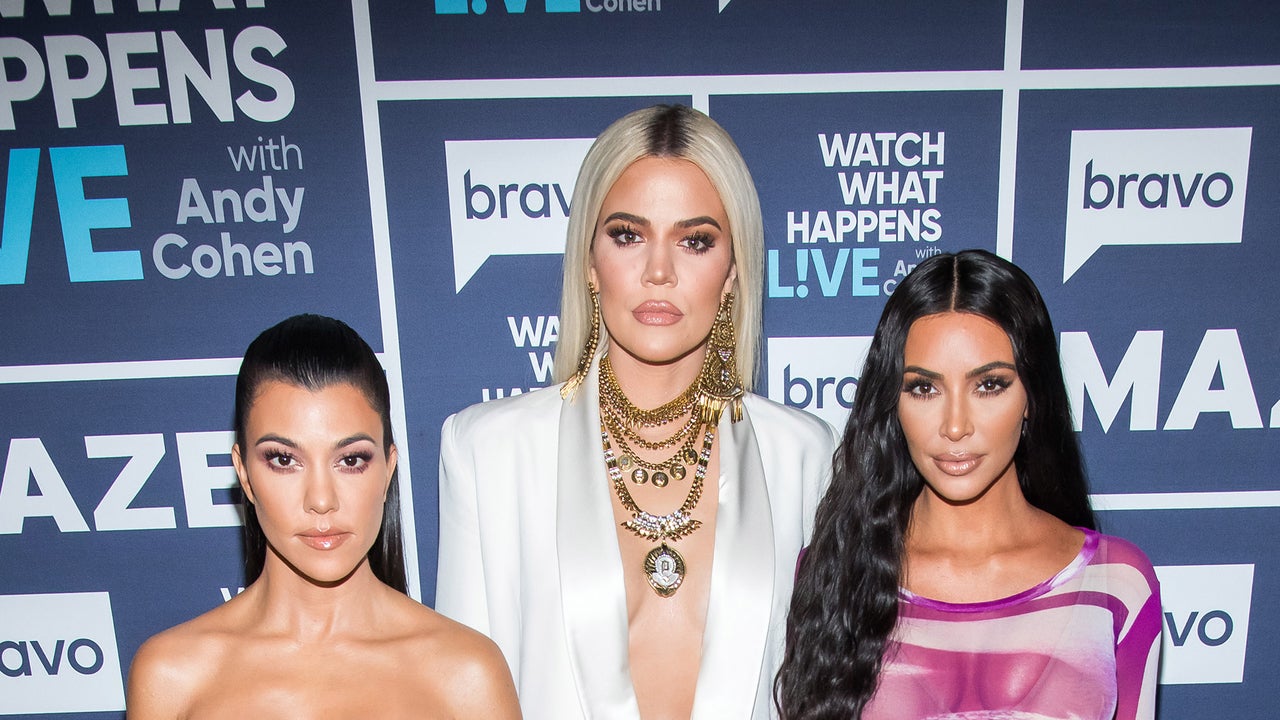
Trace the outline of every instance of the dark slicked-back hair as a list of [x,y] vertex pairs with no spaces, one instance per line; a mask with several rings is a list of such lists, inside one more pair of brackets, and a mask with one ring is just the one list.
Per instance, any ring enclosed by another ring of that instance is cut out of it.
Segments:
[[[235,439],[242,453],[247,452],[246,428],[248,416],[263,384],[275,381],[315,391],[339,384],[348,384],[360,391],[382,420],[383,452],[388,454],[393,443],[390,416],[390,395],[385,373],[369,345],[351,328],[339,320],[317,315],[305,314],[291,317],[264,331],[249,345],[237,377],[234,416]],[[372,570],[378,579],[401,592],[406,592],[398,481],[393,473],[387,492],[380,531],[368,555]],[[246,585],[256,580],[262,572],[267,548],[266,540],[252,504],[246,502],[243,539]]]
[[1014,457],[1019,484],[1028,502],[1072,525],[1096,530],[1080,451],[1073,426],[1054,330],[1042,298],[1031,279],[1017,266],[986,251],[972,250],[929,257],[905,278],[887,302],[872,341],[843,438],[835,456],[832,484],[818,508],[814,536],[799,569],[788,621],[786,654],[774,688],[776,699],[785,720],[857,720],[875,691],[882,661],[898,616],[898,596],[911,510],[925,483],[912,461],[897,414],[903,379],[904,347],[911,325],[920,318],[944,312],[970,313],[991,320],[1003,329],[1011,342],[1018,377],[1026,390],[1028,406],[1024,432]]

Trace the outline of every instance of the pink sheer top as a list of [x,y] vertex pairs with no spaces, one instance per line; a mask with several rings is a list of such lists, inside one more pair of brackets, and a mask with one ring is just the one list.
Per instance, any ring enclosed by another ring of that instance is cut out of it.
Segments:
[[900,591],[899,621],[880,676],[878,689],[863,714],[863,720],[1039,720],[1047,718],[1079,720],[1149,720],[1154,718],[1161,617],[1158,583],[1150,562],[1138,548],[1123,540],[1084,529],[1086,540],[1077,557],[1059,573],[1034,587],[1005,599],[976,603],[946,603]]

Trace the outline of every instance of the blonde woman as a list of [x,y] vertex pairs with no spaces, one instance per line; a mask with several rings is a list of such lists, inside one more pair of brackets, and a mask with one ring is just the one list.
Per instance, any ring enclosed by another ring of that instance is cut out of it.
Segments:
[[704,114],[681,106],[657,106],[626,115],[603,132],[586,155],[574,192],[565,257],[560,339],[556,359],[557,387],[472,407],[448,419],[443,428],[440,485],[440,555],[437,609],[493,637],[508,659],[527,718],[763,718],[771,715],[770,687],[779,663],[797,553],[804,544],[828,471],[835,433],[822,421],[747,392],[756,375],[761,319],[763,236],[758,198],[743,159],[726,131]]

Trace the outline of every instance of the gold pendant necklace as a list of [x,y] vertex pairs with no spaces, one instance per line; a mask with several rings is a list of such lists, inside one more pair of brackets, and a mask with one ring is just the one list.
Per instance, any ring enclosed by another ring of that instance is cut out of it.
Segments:
[[[700,427],[703,423],[700,413],[694,412],[697,396],[694,383],[674,400],[652,410],[643,410],[632,404],[622,391],[606,354],[600,361],[600,403],[602,424],[611,435],[618,448],[617,457],[618,466],[636,485],[651,481],[658,488],[666,487],[672,479],[682,481],[687,475],[686,466],[696,463],[698,454],[694,449]],[[639,428],[657,428],[679,419],[683,414],[689,417],[671,436],[655,441],[646,440],[639,432]],[[653,461],[645,460],[633,445],[651,451],[675,448],[668,457]]]
[[[643,484],[651,480],[655,486],[661,488],[667,486],[672,479],[679,481],[683,480],[687,474],[685,466],[695,464],[698,457],[694,444],[697,438],[696,428],[700,426],[700,422],[693,423],[695,432],[688,432],[681,446],[669,457],[656,461],[648,461],[641,457],[638,451],[632,448],[625,437],[624,427],[620,427],[614,417],[606,416],[602,423],[610,433],[618,448],[617,461],[621,470],[628,475],[635,484]],[[696,420],[697,414],[690,416]]]
[[681,585],[686,572],[686,568],[682,556],[663,542],[659,547],[654,548],[646,554],[644,562],[644,570],[650,585],[658,595],[665,598],[672,596]]
[[649,584],[658,595],[665,598],[673,596],[682,583],[687,571],[683,557],[674,549],[667,545],[666,541],[675,542],[689,535],[701,527],[702,522],[693,518],[692,513],[700,500],[714,439],[714,427],[707,424],[690,489],[682,505],[673,512],[663,515],[655,515],[640,508],[630,494],[613,450],[608,429],[602,421],[601,432],[603,451],[609,477],[623,509],[633,518],[620,525],[642,539],[661,542],[659,546],[652,549],[645,557],[643,569]]
[[686,415],[694,406],[698,399],[698,383],[693,383],[678,396],[666,404],[651,410],[644,410],[637,407],[626,397],[617,381],[607,354],[601,357],[599,379],[601,406],[606,407],[617,413],[622,421],[629,425],[649,427],[659,427]]

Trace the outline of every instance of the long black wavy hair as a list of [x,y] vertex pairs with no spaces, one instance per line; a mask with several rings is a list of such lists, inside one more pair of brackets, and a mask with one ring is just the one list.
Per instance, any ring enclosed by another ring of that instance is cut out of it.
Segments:
[[[266,382],[279,381],[315,392],[336,384],[349,384],[360,391],[382,420],[383,452],[388,454],[393,443],[390,415],[390,395],[385,373],[372,349],[354,330],[339,320],[317,315],[305,314],[291,317],[264,331],[249,345],[237,377],[234,416],[235,442],[243,449],[248,447],[245,434],[248,415],[261,386]],[[386,496],[380,530],[368,554],[371,567],[377,579],[403,593],[407,592],[397,475],[393,473]],[[260,577],[264,565],[267,543],[253,504],[244,503],[243,548],[246,586]]]
[[833,480],[817,511],[814,536],[799,569],[788,619],[785,657],[775,683],[775,700],[785,720],[857,719],[875,692],[882,661],[898,618],[898,597],[911,510],[925,483],[912,462],[897,415],[902,388],[904,347],[911,324],[925,316],[947,312],[973,313],[997,323],[1010,338],[1018,377],[1026,389],[1028,406],[1025,431],[1013,458],[1020,487],[1028,502],[1074,526],[1097,529],[1061,369],[1055,334],[1044,301],[1030,278],[1018,267],[986,251],[971,250],[928,258],[906,277],[887,301],[869,350],[844,435],[833,461]]

